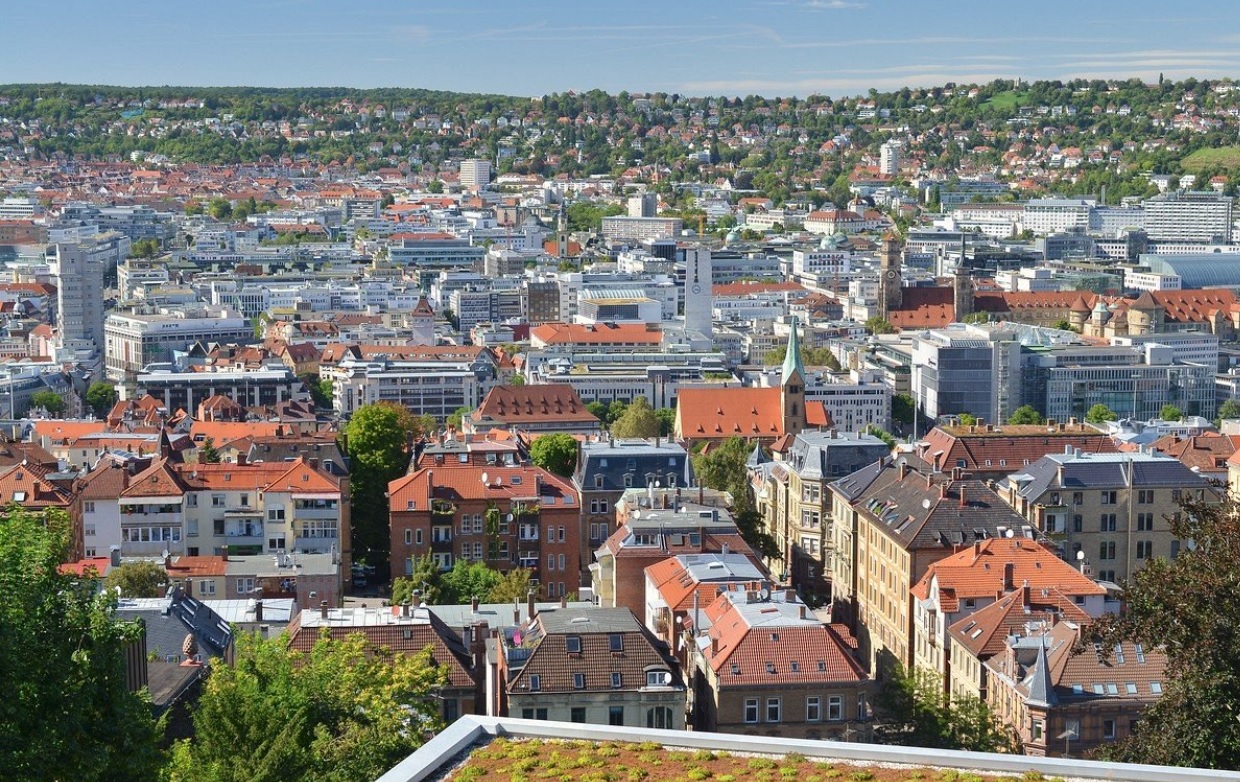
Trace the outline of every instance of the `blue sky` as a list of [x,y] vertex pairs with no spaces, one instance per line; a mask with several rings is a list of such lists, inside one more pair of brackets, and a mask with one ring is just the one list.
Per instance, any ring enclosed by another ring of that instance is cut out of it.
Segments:
[[758,0],[754,2],[539,0],[376,0],[355,3],[312,0],[215,0],[199,4],[178,0],[45,0],[11,5],[1,16],[5,33],[0,50],[0,82],[64,82],[132,85],[397,86],[535,96],[570,89],[694,94],[835,95],[999,78],[1166,78],[1240,76],[1240,3],[1230,0],[1169,3],[1164,0],[1043,0],[1033,3],[991,0]]

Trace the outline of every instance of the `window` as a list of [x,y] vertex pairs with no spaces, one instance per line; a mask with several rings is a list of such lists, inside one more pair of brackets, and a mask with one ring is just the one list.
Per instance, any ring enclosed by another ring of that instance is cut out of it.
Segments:
[[659,729],[674,729],[672,710],[667,707],[655,707],[647,710],[647,727]]
[[419,546],[423,545],[423,530],[419,529],[415,531],[415,545]]
[[1080,514],[1073,514],[1073,531],[1078,533],[1082,531],[1083,525],[1083,516]]
[[613,706],[615,705],[609,707],[609,725],[618,726],[622,726],[625,724],[624,719],[624,706]]
[[541,684],[540,675],[536,674],[531,674],[529,678],[530,691],[541,691]]
[[571,654],[580,654],[582,649],[581,639],[580,636],[566,636],[566,651]]
[[671,676],[670,672],[661,670],[652,670],[646,672],[646,683],[648,687],[664,686],[671,683]]
[[1113,719],[1105,719],[1103,722],[1103,735],[1105,739],[1112,739],[1116,738],[1116,721]]
[[404,533],[405,543],[407,545],[413,545],[413,529],[406,529]]
[[1117,493],[1113,489],[1108,491],[1102,491],[1100,494],[1100,502],[1104,505],[1112,505],[1116,504],[1116,499]]
[[1150,682],[1150,690],[1152,694],[1157,695],[1162,695],[1162,686],[1160,682]]
[[1084,499],[1083,492],[1074,492],[1072,496],[1072,502],[1076,505],[1080,505],[1084,503]]
[[757,698],[747,698],[744,702],[744,723],[757,723],[759,720],[759,702]]
[[777,723],[781,721],[781,700],[778,698],[768,698],[766,704],[766,722],[771,723]]
[[1043,739],[1044,735],[1045,724],[1043,720],[1039,719],[1032,719],[1032,741],[1040,741]]
[[1153,541],[1147,540],[1142,541],[1137,541],[1136,554],[1137,559],[1149,559],[1153,557]]
[[570,722],[577,723],[586,723],[586,709],[583,707],[572,707],[570,710]]
[[522,718],[525,719],[548,720],[548,708],[526,708],[522,710]]
[[573,673],[573,683],[574,689],[581,690],[585,689],[585,673]]
[[1105,541],[1100,543],[1099,550],[1099,560],[1108,560],[1115,559],[1116,549],[1116,545],[1114,541]]
[[198,588],[198,592],[199,596],[212,596],[216,594],[216,585],[214,580],[204,580],[199,581]]
[[242,577],[236,579],[236,592],[240,595],[246,595],[250,594],[254,591],[255,583],[255,579],[252,577]]
[[443,715],[446,722],[450,723],[456,720],[459,715],[459,703],[454,699],[445,699],[443,702]]
[[1137,686],[1135,682],[1126,682],[1125,687],[1126,693],[1131,695],[1135,695],[1138,693]]
[[623,638],[622,634],[614,633],[609,635],[609,648],[611,652],[622,652],[624,648]]
[[90,513],[95,511],[95,501],[84,501],[84,511]]
[[612,689],[619,689],[623,686],[622,673],[618,672],[613,672],[611,675],[611,685]]
[[212,497],[212,507],[225,507],[225,499],[224,495],[214,494]]
[[1105,514],[1106,513],[1100,515],[1100,532],[1112,532],[1116,531],[1117,525],[1117,514],[1113,513]]
[[828,720],[835,721],[843,720],[844,716],[843,705],[843,696],[834,695],[828,697]]
[[287,549],[285,535],[277,535],[268,539],[268,550],[272,552],[278,552]]
[[818,696],[808,696],[806,702],[806,722],[816,722],[821,720],[821,698]]
[[1139,513],[1137,516],[1137,531],[1152,531],[1154,523],[1154,513]]
[[604,480],[603,475],[594,475],[594,488],[599,489],[603,488]]
[[1154,504],[1154,490],[1138,490],[1138,504]]

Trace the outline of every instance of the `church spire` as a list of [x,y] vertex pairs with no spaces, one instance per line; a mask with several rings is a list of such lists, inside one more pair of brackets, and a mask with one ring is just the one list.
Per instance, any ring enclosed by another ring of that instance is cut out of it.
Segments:
[[805,372],[802,361],[798,328],[798,318],[794,315],[791,319],[791,329],[782,368],[781,384],[786,386],[794,374],[798,374],[804,380]]

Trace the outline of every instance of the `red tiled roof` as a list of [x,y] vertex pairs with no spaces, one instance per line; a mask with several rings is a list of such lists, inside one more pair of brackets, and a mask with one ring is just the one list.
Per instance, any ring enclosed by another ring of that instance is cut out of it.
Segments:
[[588,410],[572,386],[565,384],[553,384],[537,385],[532,384],[520,386],[496,386],[491,389],[477,410],[470,415],[473,421],[493,420],[512,425],[518,425],[539,422],[586,423],[597,424],[599,419]]
[[890,323],[900,329],[938,328],[947,325],[955,320],[954,290],[950,287],[909,287],[902,290],[902,304],[898,309],[889,311],[886,317]]
[[734,435],[746,438],[776,438],[784,434],[783,427],[782,389],[777,387],[765,388],[685,388],[680,391],[677,398],[677,435],[686,439],[725,439]]

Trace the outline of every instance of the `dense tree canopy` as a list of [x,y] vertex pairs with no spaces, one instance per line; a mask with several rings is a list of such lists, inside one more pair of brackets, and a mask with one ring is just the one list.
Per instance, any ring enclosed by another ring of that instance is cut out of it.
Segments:
[[620,438],[652,438],[661,434],[660,421],[655,412],[644,397],[637,397],[611,426],[610,431],[613,437]]
[[1090,407],[1086,413],[1085,420],[1090,423],[1102,423],[1117,420],[1118,415],[1104,404],[1098,403]]
[[533,464],[562,477],[570,477],[575,469],[578,456],[578,445],[576,439],[566,433],[554,433],[538,436],[530,446],[530,458]]
[[152,562],[144,561],[126,562],[118,567],[110,568],[105,579],[105,585],[109,590],[119,588],[122,596],[130,598],[148,598],[164,596],[169,580],[167,574],[163,568]]
[[216,664],[194,713],[195,738],[176,744],[169,776],[172,782],[242,782],[376,779],[419,747],[442,723],[433,692],[446,681],[446,669],[433,665],[429,649],[415,655],[370,648],[360,632],[343,639],[329,639],[326,631],[307,655],[289,649],[286,636],[264,639],[251,632],[237,636],[234,663]]
[[371,564],[387,561],[390,547],[387,491],[388,483],[402,475],[409,463],[411,442],[414,436],[421,434],[421,423],[404,408],[389,403],[378,403],[363,406],[354,413],[346,428],[352,495],[353,549],[356,556],[364,558]]
[[949,699],[939,676],[930,671],[918,669],[910,674],[898,665],[885,682],[875,703],[877,712],[876,736],[884,743],[927,748],[967,750],[985,752],[1013,751],[1014,743],[1012,732],[997,720],[986,705],[976,697],[955,695]]
[[732,496],[734,519],[741,534],[748,543],[765,558],[771,560],[782,559],[782,552],[776,540],[763,528],[761,515],[756,511],[754,499],[750,485],[746,463],[753,447],[749,442],[735,435],[704,454],[693,457],[693,469],[700,484],[708,488],[726,491]]
[[1217,506],[1197,501],[1170,517],[1171,532],[1176,538],[1195,541],[1172,559],[1152,558],[1125,586],[1125,612],[1104,618],[1097,627],[1105,649],[1122,639],[1165,651],[1167,658],[1162,697],[1144,712],[1133,737],[1119,743],[1109,754],[1123,761],[1220,769],[1240,769],[1240,657],[1235,652],[1240,646],[1240,555],[1240,509],[1233,500]]
[[85,401],[97,418],[104,418],[115,404],[118,398],[117,390],[112,384],[102,381],[98,381],[91,384],[88,388],[85,395]]
[[64,412],[66,406],[63,398],[56,392],[49,390],[40,390],[32,394],[30,401],[32,407],[44,409],[53,416],[57,416]]
[[50,513],[47,524],[18,509],[10,509],[0,527],[0,690],[5,695],[0,710],[0,756],[7,778],[26,780],[147,780],[157,778],[162,758],[157,746],[162,731],[152,718],[148,701],[127,689],[125,648],[142,633],[138,624],[115,621],[113,592],[97,593],[93,581],[60,574],[57,569],[68,547],[68,520],[60,514]]
[[1015,425],[1040,424],[1044,422],[1042,415],[1031,405],[1024,405],[1014,410],[1009,419],[1009,423]]

